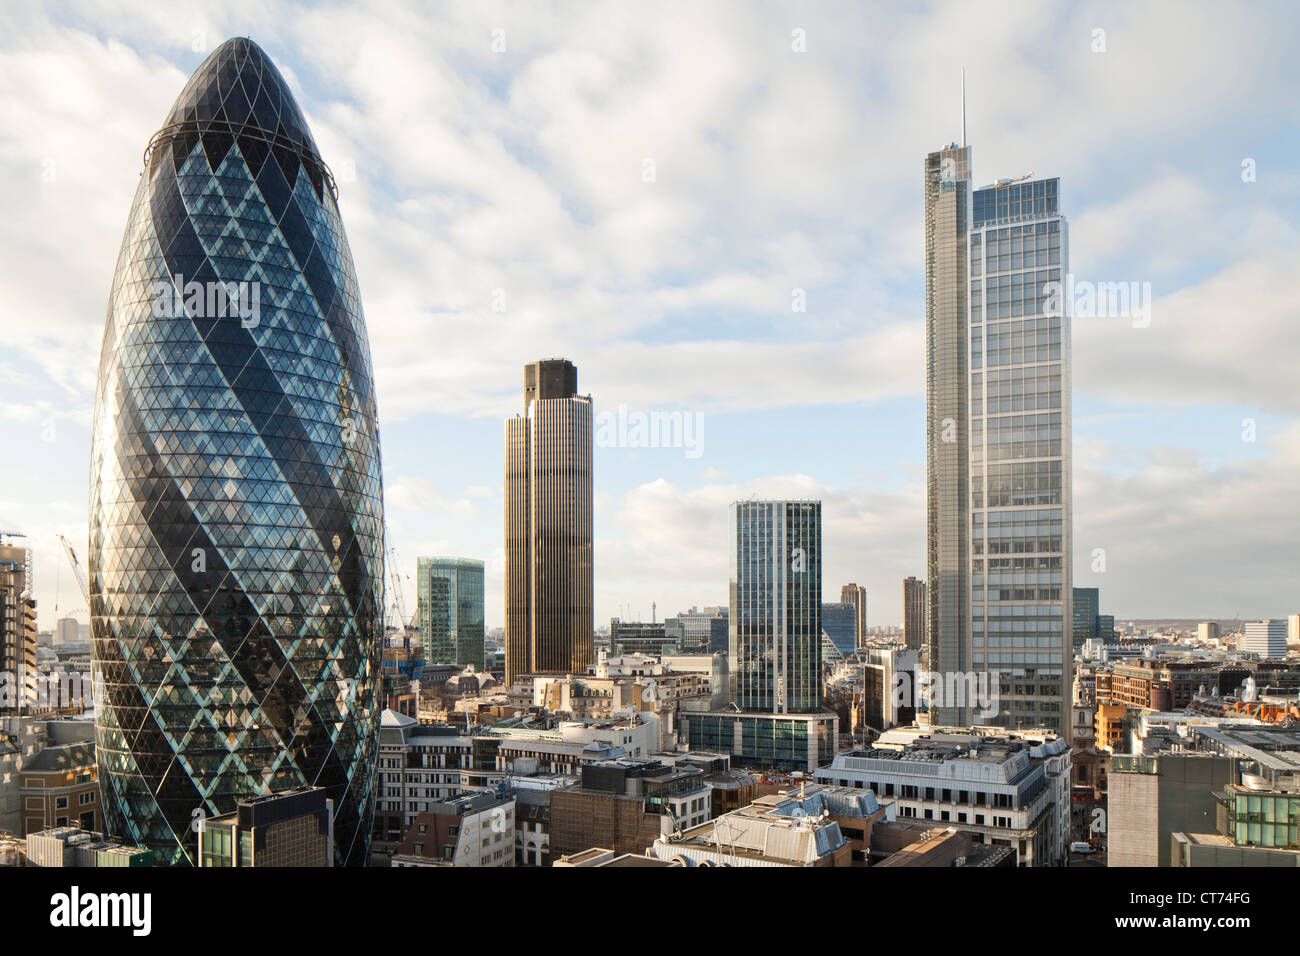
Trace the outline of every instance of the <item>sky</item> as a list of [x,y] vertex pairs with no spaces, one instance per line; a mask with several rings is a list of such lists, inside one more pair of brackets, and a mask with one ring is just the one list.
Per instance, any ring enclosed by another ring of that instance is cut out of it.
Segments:
[[503,418],[522,411],[522,365],[549,356],[571,359],[599,414],[683,414],[694,426],[689,447],[635,447],[610,428],[595,450],[595,619],[645,619],[727,601],[727,504],[750,496],[822,499],[824,600],[850,580],[868,587],[870,625],[902,622],[902,578],[925,575],[922,168],[925,154],[962,137],[961,70],[976,186],[1025,173],[1061,177],[1074,275],[1086,281],[1150,283],[1150,320],[1075,318],[1073,342],[1075,585],[1100,587],[1102,611],[1118,618],[1283,616],[1300,610],[1300,308],[1293,290],[1300,263],[1295,5],[1284,3],[777,4],[773,2],[305,4],[272,1],[142,4],[6,5],[0,28],[0,532],[25,532],[33,548],[41,627],[87,611],[55,537],[63,533],[85,561],[91,414],[108,291],[145,146],[194,68],[228,36],[253,37],[285,74],[332,169],[360,283],[377,379],[387,521],[409,615],[417,555],[462,555],[487,561],[487,626],[503,624]]

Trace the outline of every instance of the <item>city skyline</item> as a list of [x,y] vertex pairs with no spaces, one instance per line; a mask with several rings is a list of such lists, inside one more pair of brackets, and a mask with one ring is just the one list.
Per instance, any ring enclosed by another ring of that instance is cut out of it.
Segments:
[[[872,623],[902,623],[900,579],[925,575],[917,156],[960,134],[957,63],[967,66],[969,138],[981,148],[976,186],[1033,167],[1069,182],[1079,274],[1092,280],[1153,283],[1151,326],[1108,318],[1075,322],[1075,585],[1101,587],[1105,607],[1120,617],[1277,617],[1293,568],[1297,494],[1287,475],[1300,458],[1294,399],[1285,389],[1286,298],[1276,294],[1297,259],[1292,131],[1270,132],[1266,119],[1284,105],[1280,43],[1262,16],[1223,38],[1206,15],[1181,16],[1172,31],[1157,13],[1028,8],[980,51],[962,37],[980,18],[901,13],[891,47],[836,24],[865,14],[694,15],[693,28],[720,51],[720,75],[684,85],[707,59],[659,23],[628,47],[607,44],[603,15],[587,11],[564,33],[527,14],[504,18],[505,50],[492,52],[492,23],[459,21],[440,35],[432,80],[417,90],[417,113],[385,111],[377,85],[326,40],[326,24],[354,26],[365,64],[405,63],[416,48],[395,29],[341,11],[286,27],[274,5],[248,16],[198,14],[163,28],[147,15],[125,14],[111,25],[92,11],[58,21],[38,12],[7,12],[5,24],[28,45],[2,47],[0,66],[64,107],[42,128],[10,103],[5,206],[13,211],[6,323],[18,348],[1,362],[10,382],[0,433],[32,450],[23,470],[7,465],[0,514],[32,541],[42,629],[82,603],[53,535],[65,533],[85,559],[85,493],[96,336],[121,215],[139,167],[139,130],[153,129],[172,91],[226,34],[260,32],[332,157],[376,340],[375,363],[399,572],[413,576],[417,554],[466,554],[487,561],[486,626],[502,626],[499,418],[514,406],[518,365],[544,354],[565,354],[584,369],[595,412],[675,410],[703,417],[702,450],[596,446],[595,618],[725,603],[726,503],[753,494],[824,500],[826,601],[845,580],[872,591]],[[633,113],[561,113],[537,104],[548,89],[585,90],[606,71],[622,77],[637,48],[664,53],[667,101],[683,105],[672,124],[652,125],[622,151],[590,137]],[[722,125],[739,168],[720,192],[706,134],[754,83],[728,80],[740,68],[772,85],[747,124]],[[795,118],[785,88],[858,115],[889,144],[862,143],[819,111],[775,139],[761,123]],[[995,70],[1009,61],[1043,84],[1060,109],[1026,126]],[[1199,104],[1195,122],[1151,115],[1149,95],[1115,97],[1157,72]],[[758,235],[720,254],[707,222],[735,217],[767,185]],[[930,71],[902,96],[875,81],[930,46],[945,53],[953,71]],[[406,166],[381,119],[445,149],[427,170]],[[544,224],[545,244],[517,236],[499,259],[482,237],[508,235],[515,204]],[[408,345],[440,321],[442,358],[422,357]],[[1226,307],[1250,313],[1252,336],[1235,335],[1216,319]],[[12,238],[37,234],[77,254],[46,257]],[[433,431],[461,450],[452,463],[431,455],[422,439]],[[1204,49],[1215,70],[1184,67],[1181,49]],[[1083,115],[1106,121],[1071,140],[1061,134]],[[100,168],[91,178],[78,161],[92,140]],[[109,96],[117,124],[91,134]],[[63,232],[76,207],[85,207],[84,230]],[[667,234],[685,236],[684,254],[665,252]],[[634,237],[651,261],[618,253]],[[483,142],[438,115],[442,103]],[[839,69],[866,52],[866,75]],[[799,172],[810,156],[818,161],[817,183]],[[806,312],[792,313],[792,290],[804,290]],[[794,28],[806,31],[806,51],[791,50]],[[1094,52],[1094,29],[1106,29],[1105,51]],[[90,76],[112,76],[114,89],[100,91]],[[1215,542],[1213,562],[1197,553],[1202,541]],[[1041,53],[1029,41],[1043,34],[1054,41]],[[435,220],[449,239],[429,238]]]
[[[289,914],[289,937],[308,945],[366,917],[373,868],[441,882],[467,870],[890,868],[887,906],[912,886],[1009,893],[1053,883],[1092,891],[1080,928],[1238,930],[1288,924],[1276,868],[1300,867],[1300,403],[1292,280],[1300,268],[1300,168],[1292,60],[1300,7],[1270,0],[1224,9],[1206,0],[969,0],[622,4],[503,0],[180,0],[169,6],[41,1],[0,9],[1,380],[0,457],[0,872],[11,873],[19,926],[192,941],[204,869],[245,870],[222,928],[247,937],[268,900]],[[1149,867],[1227,871],[1178,875],[1153,892]]]

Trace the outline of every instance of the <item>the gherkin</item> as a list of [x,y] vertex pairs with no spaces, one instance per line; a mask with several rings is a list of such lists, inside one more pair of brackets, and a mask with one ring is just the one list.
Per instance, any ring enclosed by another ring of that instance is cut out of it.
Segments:
[[333,800],[337,863],[364,864],[374,805],[383,597],[383,525],[380,459],[372,369],[359,292],[330,174],[284,79],[258,45],[234,38],[213,52],[196,71],[148,148],[115,270],[101,352],[92,446],[90,571],[99,777],[109,830],[154,850],[161,862],[195,863],[197,817],[230,812],[240,798],[305,785],[325,786]]

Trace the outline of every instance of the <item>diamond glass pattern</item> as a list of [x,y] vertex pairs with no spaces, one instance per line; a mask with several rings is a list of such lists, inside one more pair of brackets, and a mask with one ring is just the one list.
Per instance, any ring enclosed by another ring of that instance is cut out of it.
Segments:
[[383,529],[380,456],[368,339],[352,260],[336,204],[333,182],[284,79],[257,44],[234,38],[213,52],[191,78],[149,148],[117,261],[101,354],[92,449],[90,572],[94,669],[100,694],[96,725],[100,781],[109,830],[154,849],[161,862],[194,862],[197,817],[231,812],[240,798],[307,784],[326,787],[334,802],[337,863],[364,864],[373,810],[378,718],[376,696],[382,631]]

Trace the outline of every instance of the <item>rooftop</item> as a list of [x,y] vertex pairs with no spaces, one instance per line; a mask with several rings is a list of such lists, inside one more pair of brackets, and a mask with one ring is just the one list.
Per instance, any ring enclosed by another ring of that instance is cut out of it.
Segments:
[[66,771],[94,767],[96,762],[94,745],[86,742],[80,742],[46,747],[30,760],[25,763],[22,769],[22,773],[44,773]]

